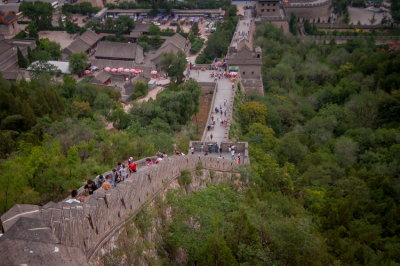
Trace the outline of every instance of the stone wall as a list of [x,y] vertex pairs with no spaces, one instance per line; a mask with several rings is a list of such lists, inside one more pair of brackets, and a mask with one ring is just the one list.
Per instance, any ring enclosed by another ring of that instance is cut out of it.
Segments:
[[[211,185],[217,185],[228,182],[232,184],[234,189],[239,192],[244,190],[244,186],[249,181],[240,173],[226,172],[222,172],[215,170],[201,169],[199,168],[191,172],[191,179],[188,185],[179,184],[178,178],[168,184],[163,191],[158,194],[153,200],[145,205],[141,210],[147,218],[151,218],[151,220],[146,219],[146,225],[148,230],[143,231],[143,219],[138,226],[135,220],[135,216],[128,220],[124,226],[118,233],[114,234],[110,240],[105,243],[99,251],[97,256],[91,260],[91,265],[109,265],[113,262],[116,263],[123,261],[125,265],[157,265],[163,260],[159,256],[158,247],[164,236],[163,233],[165,231],[166,221],[172,221],[174,218],[171,212],[171,206],[168,201],[168,193],[172,191],[176,192],[180,190],[182,194],[188,194],[205,189]],[[148,257],[151,257],[152,263],[149,263]],[[129,245],[129,250],[125,249]],[[182,265],[187,264],[182,262]]]
[[[231,160],[203,156],[190,155],[186,156],[172,156],[153,166],[143,167],[136,173],[131,175],[128,179],[107,191],[100,189],[96,190],[92,196],[88,197],[84,203],[70,204],[63,202],[51,202],[43,206],[29,205],[16,205],[1,217],[5,233],[0,239],[0,250],[7,250],[15,256],[11,259],[5,252],[0,253],[0,260],[11,264],[50,265],[52,261],[58,265],[83,265],[87,264],[86,258],[93,258],[102,246],[122,227],[127,219],[134,214],[147,202],[154,198],[170,182],[179,176],[183,169],[194,170],[200,162],[205,169],[227,172],[235,171],[237,164]],[[21,221],[24,221],[24,226],[21,226]],[[237,145],[238,149],[243,147]],[[35,237],[31,235],[35,232]]]

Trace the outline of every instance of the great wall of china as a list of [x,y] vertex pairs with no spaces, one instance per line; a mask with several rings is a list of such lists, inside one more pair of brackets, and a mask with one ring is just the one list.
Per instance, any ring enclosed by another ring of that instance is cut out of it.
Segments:
[[[241,154],[241,164],[249,164],[248,144],[244,142],[231,143],[228,138],[230,121],[227,126],[217,126],[214,132],[214,141],[208,140],[210,132],[205,130],[202,138],[203,142],[193,141],[189,144],[195,149],[195,155],[171,156],[152,166],[146,166],[145,159],[137,161],[139,168],[138,172],[131,174],[129,178],[108,190],[98,189],[82,203],[69,204],[64,201],[60,202],[50,202],[43,206],[23,204],[17,204],[1,216],[4,233],[0,238],[0,257],[1,265],[89,265],[93,261],[98,261],[101,251],[121,230],[129,219],[135,216],[145,204],[151,201],[159,194],[167,189],[181,175],[181,171],[186,169],[193,171],[200,165],[202,169],[222,173],[230,180],[237,171],[238,163],[230,158],[229,146],[236,145],[236,152]],[[199,77],[198,82],[203,86],[203,92],[212,90],[214,95],[207,121],[211,121],[212,111],[215,106],[223,104],[224,99],[226,99],[227,119],[231,120],[232,114],[235,89],[231,87],[231,83],[223,80],[216,83],[210,82],[202,83]],[[223,158],[219,158],[214,154],[204,155],[200,146],[207,147],[217,142],[221,146]],[[82,191],[83,187],[78,190]]]
[[[3,265],[87,265],[89,260],[97,256],[100,249],[124,224],[126,220],[139,211],[144,204],[150,201],[160,192],[167,187],[170,182],[179,177],[182,170],[186,169],[194,171],[199,165],[204,169],[222,172],[234,172],[237,165],[233,160],[195,155],[172,156],[151,167],[143,167],[141,171],[132,175],[127,179],[108,191],[100,189],[95,191],[84,203],[70,204],[63,202],[51,202],[43,206],[31,205],[16,205],[1,217],[5,233],[0,239],[1,250],[0,259]],[[238,151],[247,148],[245,144],[238,144]],[[228,143],[223,146],[227,147]]]

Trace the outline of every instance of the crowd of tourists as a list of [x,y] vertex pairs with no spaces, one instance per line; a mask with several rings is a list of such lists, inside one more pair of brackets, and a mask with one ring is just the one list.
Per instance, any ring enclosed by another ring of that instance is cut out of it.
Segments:
[[[218,154],[218,158],[226,159],[225,158],[223,152],[222,146],[217,143],[208,143],[205,147],[204,143],[200,143],[200,153],[203,153],[204,156],[207,156],[213,153]],[[237,149],[235,145],[229,145],[228,150],[230,158],[236,162],[237,164],[241,164],[241,153],[237,153]],[[190,148],[190,152],[193,156],[195,153],[195,149],[192,145]]]
[[[208,131],[212,130],[216,126],[222,126],[226,128],[228,126],[229,106],[227,105],[227,101],[225,98],[223,106],[221,105],[215,107],[211,114],[209,123],[207,125],[207,129]],[[214,135],[210,134],[207,139],[212,141],[213,136]]]
[[[127,160],[127,164],[125,164],[118,162],[116,167],[112,169],[112,171],[104,175],[102,174],[98,175],[94,180],[87,180],[87,181],[83,188],[83,191],[79,194],[78,190],[73,190],[71,193],[71,197],[64,202],[69,203],[80,203],[85,201],[87,197],[93,194],[97,189],[101,189],[105,191],[109,190],[111,187],[115,187],[122,182],[131,176],[131,174],[136,173],[138,169],[138,164],[135,162],[133,157],[131,157]],[[145,166],[151,166],[157,164],[168,157],[167,153],[158,151],[154,157],[145,158],[144,163]],[[186,154],[175,150],[173,153],[174,155],[183,156]]]
[[77,203],[84,202],[88,196],[92,195],[97,189],[109,190],[111,187],[115,187],[119,183],[123,181],[128,178],[131,174],[137,172],[137,164],[131,156],[128,160],[126,165],[120,162],[118,162],[116,167],[112,169],[111,173],[109,173],[104,176],[101,174],[97,176],[94,180],[88,180],[83,188],[83,192],[78,195],[78,190],[73,190],[71,193],[71,198],[65,201],[68,203]]

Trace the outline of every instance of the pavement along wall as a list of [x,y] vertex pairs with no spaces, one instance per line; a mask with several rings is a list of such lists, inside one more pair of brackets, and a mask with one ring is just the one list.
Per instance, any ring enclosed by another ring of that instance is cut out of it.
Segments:
[[0,239],[0,250],[5,250],[0,255],[0,260],[7,265],[87,265],[89,259],[95,256],[101,247],[116,232],[124,225],[126,220],[137,212],[147,202],[151,200],[168,185],[171,181],[180,176],[181,171],[185,169],[194,170],[199,163],[206,169],[224,172],[235,172],[238,165],[233,160],[195,155],[172,156],[153,166],[145,167],[137,173],[131,175],[128,179],[107,191],[100,189],[96,190],[84,203],[70,204],[63,202],[50,202],[44,206],[17,204],[1,217],[5,233]]

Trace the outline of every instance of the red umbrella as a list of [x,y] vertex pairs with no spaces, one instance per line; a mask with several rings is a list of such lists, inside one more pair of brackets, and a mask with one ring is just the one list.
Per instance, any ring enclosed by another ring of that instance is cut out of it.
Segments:
[[126,69],[128,68],[124,69],[124,72],[129,73],[130,71],[130,69]]
[[116,68],[112,68],[111,71],[111,72],[115,72],[114,73],[118,71]]
[[130,69],[131,74],[132,73],[136,73],[136,70],[134,69]]
[[158,72],[154,70],[152,71],[151,72],[152,75],[156,75]]
[[84,73],[86,75],[91,74],[91,71],[89,70],[85,70]]
[[135,73],[141,73],[143,71],[140,69],[135,69]]
[[112,71],[111,70],[111,68],[109,67],[105,67],[104,70],[108,72]]
[[123,72],[124,70],[125,69],[121,67],[116,70],[119,72]]

